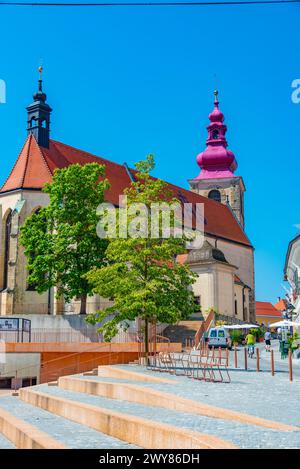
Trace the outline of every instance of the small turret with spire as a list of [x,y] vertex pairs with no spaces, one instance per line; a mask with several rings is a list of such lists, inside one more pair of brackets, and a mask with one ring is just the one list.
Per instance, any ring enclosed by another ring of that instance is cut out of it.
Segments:
[[51,107],[46,103],[47,96],[43,91],[43,82],[42,78],[43,68],[40,66],[38,70],[39,72],[38,88],[37,92],[33,96],[34,102],[27,107],[28,118],[27,121],[27,128],[28,134],[34,135],[35,139],[39,145],[45,148],[49,148],[50,130],[50,115],[52,111]]

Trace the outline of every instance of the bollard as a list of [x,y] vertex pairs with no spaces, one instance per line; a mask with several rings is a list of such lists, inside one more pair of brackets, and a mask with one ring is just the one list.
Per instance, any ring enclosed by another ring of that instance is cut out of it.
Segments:
[[230,349],[226,348],[226,364],[227,368],[229,364],[229,350]]
[[215,356],[215,349],[213,345],[212,350],[212,360],[214,360]]
[[237,368],[237,353],[236,344],[234,347],[234,367]]
[[257,372],[261,371],[260,370],[260,361],[259,348],[256,348],[256,364]]
[[222,354],[221,347],[219,347],[219,361],[221,364]]
[[275,351],[271,350],[271,372],[273,377],[275,374],[274,359],[274,352]]
[[293,377],[292,360],[292,353],[290,349],[288,353],[289,369],[289,378],[291,382],[293,381]]
[[247,357],[248,359],[247,354],[247,350],[248,349],[244,348],[244,352],[245,364],[245,370],[247,370],[248,369],[247,364]]

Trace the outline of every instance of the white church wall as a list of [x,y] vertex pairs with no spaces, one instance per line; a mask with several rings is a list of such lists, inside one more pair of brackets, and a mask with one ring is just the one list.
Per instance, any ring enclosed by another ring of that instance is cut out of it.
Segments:
[[232,317],[234,316],[234,293],[233,270],[231,267],[226,267],[216,263],[216,269],[217,301],[217,312],[224,315]]
[[202,314],[205,314],[210,309],[215,307],[216,300],[215,295],[214,277],[214,273],[212,269],[208,269],[205,265],[205,267],[192,267],[192,269],[198,276],[195,283],[193,284],[192,288],[195,296],[200,296]]

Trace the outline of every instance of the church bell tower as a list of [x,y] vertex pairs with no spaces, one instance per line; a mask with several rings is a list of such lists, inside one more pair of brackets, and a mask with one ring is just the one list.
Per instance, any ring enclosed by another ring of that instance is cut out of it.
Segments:
[[50,130],[50,115],[52,110],[50,106],[46,103],[46,95],[42,89],[42,67],[39,67],[39,71],[40,75],[38,83],[38,90],[33,96],[34,102],[27,107],[28,116],[27,123],[27,128],[28,134],[33,134],[39,146],[46,148],[49,148]]
[[228,144],[225,136],[227,129],[224,123],[224,114],[219,110],[218,91],[213,92],[215,96],[214,103],[214,109],[209,115],[210,124],[207,127],[208,133],[208,137],[206,141],[206,149],[196,157],[197,163],[201,169],[200,173],[196,178],[189,180],[190,190],[228,206],[231,210],[243,229],[245,224],[244,217],[244,198],[245,186],[241,176],[236,176],[234,173],[237,168],[237,163],[234,155],[231,151],[227,149]]

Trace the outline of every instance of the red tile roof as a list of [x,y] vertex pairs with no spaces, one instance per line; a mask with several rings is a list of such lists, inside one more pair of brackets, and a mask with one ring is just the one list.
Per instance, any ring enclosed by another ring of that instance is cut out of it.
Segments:
[[282,318],[282,316],[281,312],[276,309],[270,302],[263,302],[257,301],[256,304],[256,316],[276,317],[281,318]]
[[287,306],[287,301],[284,299],[280,299],[275,305],[274,303],[274,307],[279,311],[281,311],[281,312],[286,310]]
[[[124,166],[56,141],[50,140],[49,150],[38,145],[34,137],[29,135],[10,174],[1,189],[0,193],[20,189],[37,189],[41,190],[46,182],[50,182],[55,168],[62,168],[75,163],[83,164],[94,162],[105,165],[106,169],[106,176],[109,181],[111,186],[106,193],[106,200],[116,205],[119,203],[119,197],[130,183],[130,178]],[[231,212],[227,206],[180,187],[168,183],[169,187],[177,198],[184,202],[188,202],[193,204],[200,203],[204,203],[205,209],[205,233],[218,237],[246,245],[251,247],[251,243]]]

